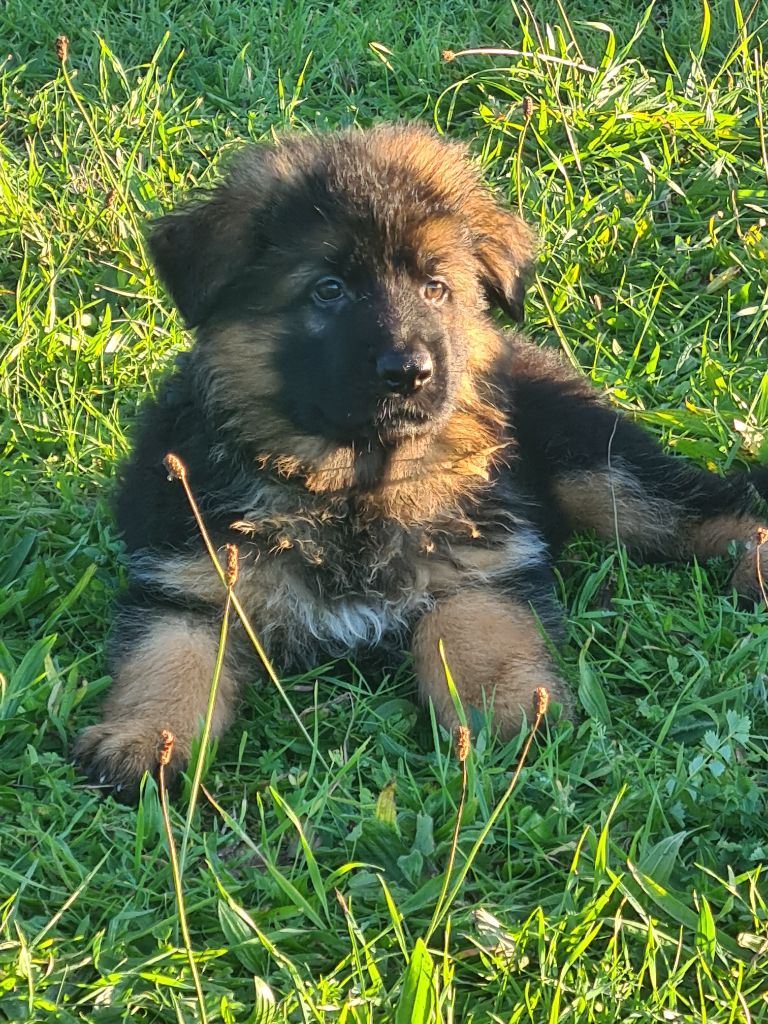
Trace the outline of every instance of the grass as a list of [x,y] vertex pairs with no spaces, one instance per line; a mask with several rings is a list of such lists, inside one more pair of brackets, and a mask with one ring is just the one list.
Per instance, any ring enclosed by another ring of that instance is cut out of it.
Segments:
[[[240,139],[401,116],[434,119],[448,134],[470,140],[496,186],[539,227],[543,248],[527,316],[531,336],[558,347],[600,388],[678,451],[717,470],[768,456],[768,75],[765,4],[741,8],[736,0],[659,2],[647,11],[634,0],[591,2],[513,4],[375,0],[364,5],[151,0],[145,4],[8,0],[0,13],[2,132],[0,144],[0,447],[0,1021],[190,1021],[202,1018],[182,937],[160,801],[151,783],[137,812],[100,800],[81,785],[67,758],[73,734],[96,716],[105,687],[103,643],[122,558],[107,502],[136,407],[187,338],[148,266],[142,232],[146,221],[193,186],[214,180],[218,163]],[[764,1021],[768,1019],[767,740],[768,619],[736,608],[727,592],[727,567],[636,567],[617,548],[579,539],[568,550],[561,584],[572,622],[561,665],[586,711],[582,722],[544,731],[440,926],[429,935],[449,860],[463,771],[447,740],[416,705],[407,664],[376,690],[344,664],[285,682],[310,743],[271,686],[249,690],[240,724],[210,759],[185,850],[181,883],[208,1021],[487,1022]],[[504,746],[483,730],[470,755],[455,870],[458,874],[508,785],[524,738]],[[485,45],[537,54],[532,57],[475,55],[444,61],[440,53]],[[189,789],[170,809],[177,844],[183,835]],[[60,31],[71,37],[67,82],[53,49]]]

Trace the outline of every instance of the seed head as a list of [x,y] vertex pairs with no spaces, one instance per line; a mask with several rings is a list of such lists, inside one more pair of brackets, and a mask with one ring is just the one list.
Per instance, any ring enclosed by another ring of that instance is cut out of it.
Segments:
[[456,752],[459,762],[464,763],[469,755],[471,747],[471,739],[469,729],[465,726],[461,725],[457,727],[455,739]]
[[168,453],[163,460],[163,464],[167,471],[169,480],[176,479],[184,481],[187,476],[186,467],[179,457],[172,453]]
[[56,38],[54,46],[56,56],[60,63],[63,64],[67,61],[69,53],[69,40],[67,36],[62,34]]
[[114,188],[110,188],[107,192],[105,196],[104,203],[105,208],[108,209],[112,207],[114,203],[116,196],[116,192]]
[[522,114],[525,121],[528,122],[531,118],[533,114],[534,106],[532,98],[528,95],[523,97],[522,104]]
[[164,767],[169,764],[172,756],[175,739],[174,733],[167,729],[161,730],[161,744],[158,756],[159,765]]
[[455,52],[449,49],[447,49],[442,52],[442,59],[446,62],[453,62],[456,58]]
[[227,587],[231,589],[237,581],[239,574],[239,550],[237,546],[233,544],[226,544],[226,557],[225,580]]
[[535,689],[534,698],[535,710],[538,717],[542,717],[547,714],[550,700],[550,695],[548,690],[544,687],[539,687]]
[[756,533],[756,537],[758,546],[768,543],[768,527],[758,527]]

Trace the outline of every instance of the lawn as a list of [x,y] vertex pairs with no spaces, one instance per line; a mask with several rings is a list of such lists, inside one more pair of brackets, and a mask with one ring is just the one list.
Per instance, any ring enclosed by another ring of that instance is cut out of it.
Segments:
[[[127,450],[136,409],[188,338],[147,262],[144,226],[191,188],[214,181],[221,161],[240,141],[398,117],[416,117],[470,143],[496,188],[539,229],[542,251],[528,299],[527,330],[538,342],[558,348],[613,401],[682,454],[718,472],[768,459],[768,21],[764,0],[660,0],[649,10],[636,0],[509,3],[498,0],[180,2],[7,0],[1,12],[0,225],[0,1013],[1,1021],[448,1022],[768,1022],[768,712],[768,613],[735,607],[726,566],[636,567],[618,547],[579,538],[567,549],[559,585],[571,618],[561,669],[580,697],[581,721],[541,727],[511,795],[508,788],[526,736],[505,745],[481,726],[466,764],[466,796],[454,845],[463,769],[450,742],[416,703],[408,664],[376,688],[347,665],[327,665],[284,684],[289,704],[267,683],[249,690],[239,725],[208,759],[203,794],[191,819],[181,876],[189,934],[184,936],[157,787],[150,781],[137,811],[87,790],[68,760],[74,734],[96,718],[105,687],[104,638],[124,566],[109,507],[116,465]],[[169,810],[176,847],[183,842],[190,784]],[[60,33],[71,41],[63,70],[54,43]],[[515,51],[460,55],[481,46]]]

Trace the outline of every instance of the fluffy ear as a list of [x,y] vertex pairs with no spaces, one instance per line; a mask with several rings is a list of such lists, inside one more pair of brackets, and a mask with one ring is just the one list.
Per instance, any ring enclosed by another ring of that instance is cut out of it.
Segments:
[[225,180],[206,197],[193,201],[155,222],[150,231],[149,248],[158,273],[188,325],[193,328],[204,320],[218,294],[253,257],[258,248],[258,223],[275,183],[276,176],[269,150],[267,146],[251,146],[241,152]]
[[490,301],[501,308],[513,319],[518,322],[523,320],[526,279],[535,256],[536,244],[535,235],[522,219],[497,205],[491,198],[487,197],[483,205],[482,213],[473,223],[476,233],[475,249],[483,270],[483,282]]
[[[149,238],[150,252],[159,275],[188,325],[195,326],[203,320],[213,300],[221,289],[247,259],[247,239],[241,223],[232,217],[219,188],[212,199],[187,205],[162,218],[153,225]],[[247,211],[241,211],[244,221]]]

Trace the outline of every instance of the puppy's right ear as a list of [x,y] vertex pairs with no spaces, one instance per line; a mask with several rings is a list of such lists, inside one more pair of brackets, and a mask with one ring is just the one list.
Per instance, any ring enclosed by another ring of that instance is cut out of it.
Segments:
[[219,293],[256,256],[259,245],[259,225],[264,212],[268,209],[286,172],[276,147],[265,144],[244,146],[230,165],[225,180],[205,196],[179,208],[155,222],[149,234],[149,248],[158,273],[188,325],[193,328],[204,320]]
[[188,325],[193,328],[204,319],[218,293],[248,261],[253,243],[253,211],[246,208],[242,197],[237,197],[228,184],[219,186],[208,199],[193,202],[162,218],[153,225],[149,238],[150,251],[159,275]]

